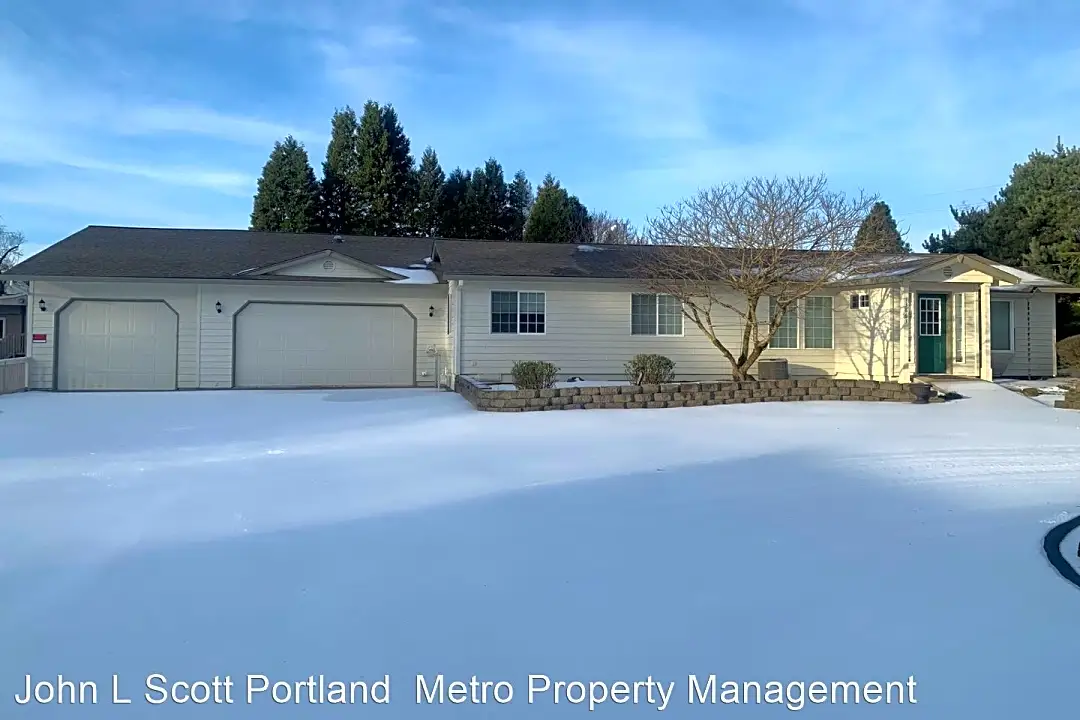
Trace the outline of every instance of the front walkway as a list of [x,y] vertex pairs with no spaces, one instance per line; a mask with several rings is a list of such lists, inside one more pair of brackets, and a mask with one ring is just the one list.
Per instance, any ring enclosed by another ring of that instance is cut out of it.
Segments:
[[1015,414],[1035,412],[1041,413],[1053,408],[1036,400],[992,382],[979,380],[957,379],[935,379],[929,382],[940,392],[956,392],[964,398],[961,402],[978,404],[987,411]]

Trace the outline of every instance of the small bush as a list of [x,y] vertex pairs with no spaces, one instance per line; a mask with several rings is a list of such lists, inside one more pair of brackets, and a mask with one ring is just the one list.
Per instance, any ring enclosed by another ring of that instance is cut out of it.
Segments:
[[1040,388],[1030,387],[1024,387],[1019,391],[1024,395],[1030,397],[1034,397],[1038,396],[1042,394]]
[[1074,369],[1080,369],[1080,335],[1075,335],[1062,339],[1057,344],[1058,363],[1060,367]]
[[517,389],[530,390],[548,389],[554,386],[559,368],[548,362],[542,361],[519,361],[514,363],[511,372],[514,384]]
[[624,367],[627,380],[635,385],[656,384],[671,382],[674,376],[675,363],[667,357],[656,354],[640,354],[633,357]]

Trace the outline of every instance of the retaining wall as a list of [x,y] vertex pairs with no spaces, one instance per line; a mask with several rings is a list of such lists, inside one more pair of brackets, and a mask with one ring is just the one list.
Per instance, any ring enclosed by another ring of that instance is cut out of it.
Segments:
[[544,410],[667,408],[753,403],[760,402],[829,401],[913,402],[912,384],[889,382],[821,378],[792,380],[682,383],[670,383],[658,385],[581,387],[558,388],[542,390],[490,390],[482,383],[464,376],[456,376],[454,389],[479,410],[512,412]]

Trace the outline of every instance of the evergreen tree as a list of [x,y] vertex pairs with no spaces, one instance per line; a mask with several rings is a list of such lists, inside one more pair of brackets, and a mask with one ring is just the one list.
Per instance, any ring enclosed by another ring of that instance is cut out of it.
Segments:
[[319,187],[304,146],[291,136],[276,143],[258,181],[257,192],[254,198],[250,225],[252,230],[293,232],[298,233],[314,232],[320,230],[319,215]]
[[524,229],[534,200],[532,186],[523,171],[518,171],[508,188],[508,197],[506,217],[504,224],[506,231],[506,239],[513,241],[522,241],[524,237]]
[[443,237],[465,239],[473,237],[474,225],[470,216],[467,200],[472,179],[471,173],[456,167],[447,178],[444,184],[441,200],[440,223]]
[[506,240],[508,231],[505,226],[508,191],[501,165],[494,158],[490,158],[483,167],[477,168],[471,175],[471,179],[466,196],[466,206],[471,228],[470,238],[485,240]]
[[323,179],[321,185],[321,223],[326,231],[335,234],[355,234],[358,230],[361,208],[357,185],[360,166],[358,148],[358,121],[354,110],[348,106],[333,114],[331,136],[323,166]]
[[589,218],[587,209],[576,197],[569,194],[549,173],[536,193],[536,198],[525,226],[523,238],[525,242],[558,242],[587,243],[589,234]]
[[879,201],[874,204],[859,229],[855,241],[855,249],[859,251],[872,251],[892,253],[907,253],[912,252],[910,246],[903,238],[892,215],[889,206],[884,202]]
[[415,233],[422,237],[440,237],[442,232],[443,194],[446,179],[435,151],[429,146],[423,153],[420,164],[415,174],[414,185],[416,189],[416,197],[411,225]]
[[365,104],[359,122],[357,140],[358,168],[356,183],[356,190],[359,200],[359,214],[356,231],[361,235],[387,236],[396,234],[394,218],[395,192],[394,183],[395,175],[390,136],[383,121],[383,113],[378,103],[369,100]]
[[387,234],[407,235],[412,234],[411,222],[416,200],[417,189],[415,184],[414,161],[411,152],[410,141],[405,133],[393,106],[388,104],[381,108],[382,123],[385,129],[389,148],[391,182],[389,215],[387,225]]

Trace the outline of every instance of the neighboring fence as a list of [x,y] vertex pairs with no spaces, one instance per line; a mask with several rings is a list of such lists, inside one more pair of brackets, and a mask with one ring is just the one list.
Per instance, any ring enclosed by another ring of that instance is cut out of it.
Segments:
[[0,360],[14,358],[24,357],[26,354],[26,334],[11,334],[0,339]]
[[28,360],[24,357],[0,359],[0,395],[23,391],[27,389],[28,371]]

